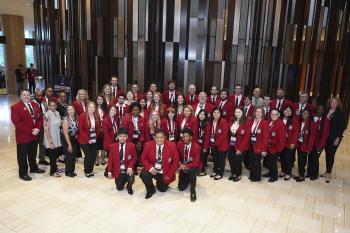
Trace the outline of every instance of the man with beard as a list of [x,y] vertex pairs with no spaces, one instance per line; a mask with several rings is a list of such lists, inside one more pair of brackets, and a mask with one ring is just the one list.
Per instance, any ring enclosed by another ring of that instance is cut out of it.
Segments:
[[283,89],[278,87],[276,95],[276,99],[273,99],[270,104],[270,105],[272,109],[277,109],[281,114],[286,107],[287,106],[291,106],[292,104],[290,100],[285,99],[285,93]]

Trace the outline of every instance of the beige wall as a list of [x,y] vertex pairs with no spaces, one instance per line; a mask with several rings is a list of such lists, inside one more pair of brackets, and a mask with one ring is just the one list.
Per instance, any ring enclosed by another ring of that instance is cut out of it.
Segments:
[[16,78],[14,72],[18,65],[19,64],[23,64],[25,67],[25,51],[24,28],[24,21],[22,16],[10,15],[0,15],[0,19],[3,31],[6,38],[5,51],[5,61],[6,65],[5,70],[6,70],[7,90],[7,94],[16,94]]

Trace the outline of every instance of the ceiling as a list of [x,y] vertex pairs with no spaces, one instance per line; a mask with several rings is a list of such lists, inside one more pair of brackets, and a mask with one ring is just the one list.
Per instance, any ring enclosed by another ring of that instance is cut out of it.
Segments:
[[24,24],[25,30],[32,31],[34,31],[34,26],[33,5],[33,0],[0,0],[0,14],[4,14],[19,15],[24,17]]

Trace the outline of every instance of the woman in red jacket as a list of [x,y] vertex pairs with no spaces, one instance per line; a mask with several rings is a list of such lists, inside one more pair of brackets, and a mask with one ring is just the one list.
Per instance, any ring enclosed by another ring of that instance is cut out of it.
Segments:
[[79,130],[78,133],[78,141],[85,155],[84,162],[84,170],[85,176],[89,178],[94,176],[93,170],[94,168],[94,163],[96,159],[97,153],[97,146],[96,142],[99,134],[98,133],[100,130],[100,120],[97,112],[95,103],[91,102],[87,105],[87,111],[79,116],[78,123]]
[[87,91],[83,89],[79,89],[76,96],[76,100],[74,100],[72,104],[76,111],[78,115],[79,117],[81,113],[86,112],[87,108],[87,104],[89,103],[89,97]]
[[161,121],[160,116],[158,111],[152,111],[150,114],[149,120],[146,122],[145,127],[145,142],[151,141],[154,140],[155,132],[158,130],[156,129],[161,129]]
[[310,178],[312,181],[317,179],[319,175],[319,158],[321,154],[327,143],[327,141],[329,134],[330,127],[329,126],[329,121],[326,114],[324,105],[318,105],[316,114],[313,119],[315,123],[316,130],[315,141],[313,149],[308,158],[307,177],[311,177]]
[[177,126],[176,121],[175,109],[173,107],[169,107],[167,110],[166,118],[162,119],[161,123],[161,127],[167,139],[172,142],[176,142],[178,137],[178,130]]
[[223,178],[224,169],[225,167],[225,163],[227,152],[229,148],[228,143],[228,122],[222,117],[221,108],[217,107],[213,109],[212,118],[212,122],[210,134],[210,140],[211,150],[213,157],[214,161],[214,168],[213,172],[210,176],[215,180],[219,180]]
[[140,110],[140,116],[142,116],[146,122],[148,120],[148,116],[147,105],[145,97],[143,97],[139,99],[140,107],[141,107]]
[[315,140],[316,131],[316,127],[314,121],[312,120],[312,116],[311,112],[307,109],[304,109],[301,114],[299,131],[298,138],[298,165],[299,177],[295,177],[296,181],[299,182],[303,182],[305,179],[305,166],[306,166],[309,154],[312,151]]
[[299,118],[298,116],[294,116],[293,110],[291,106],[286,106],[283,112],[283,116],[282,120],[283,122],[286,126],[286,142],[285,147],[283,151],[280,156],[281,160],[281,168],[282,172],[279,176],[281,179],[283,176],[285,181],[290,180],[292,171],[293,158],[295,154],[298,139],[299,125]]
[[116,106],[112,106],[109,111],[109,115],[107,116],[103,119],[103,123],[104,141],[103,140],[104,149],[105,149],[107,153],[107,157],[108,157],[110,148],[110,145],[117,141],[118,128],[117,125],[118,120],[116,115],[117,111],[117,110]]
[[196,122],[196,118],[193,115],[193,110],[192,106],[188,105],[186,105],[183,109],[183,113],[180,115],[178,115],[176,120],[177,122],[177,127],[179,130],[179,140],[182,139],[182,131],[184,128],[188,128],[192,129]]
[[278,172],[277,161],[280,154],[284,149],[286,144],[286,129],[285,125],[281,119],[280,118],[280,114],[278,110],[274,109],[270,111],[270,119],[269,123],[270,133],[268,147],[268,153],[267,157],[268,165],[269,172],[266,174],[262,176],[265,177],[269,177],[268,183],[269,182],[274,182],[278,180]]
[[167,107],[164,103],[163,103],[161,98],[162,96],[159,92],[155,92],[153,95],[153,99],[149,108],[149,112],[156,111],[157,111],[162,119],[163,117],[164,119]]
[[237,182],[241,179],[242,169],[242,160],[243,154],[247,152],[249,148],[249,138],[250,134],[246,127],[246,121],[247,119],[244,114],[242,108],[238,107],[235,110],[234,115],[230,122],[229,127],[229,142],[230,148],[228,152],[228,157],[230,165],[231,171],[231,175],[228,180],[233,180],[233,182]]
[[103,95],[97,95],[96,102],[97,113],[98,113],[100,121],[100,132],[98,132],[99,135],[97,141],[97,150],[98,150],[95,163],[95,166],[99,166],[100,164],[104,165],[106,164],[105,157],[106,156],[105,154],[103,142],[104,141],[103,124],[103,119],[108,115],[108,111],[109,109],[106,101]]
[[210,120],[207,118],[208,114],[205,110],[206,109],[201,109],[203,110],[200,110],[197,117],[197,121],[193,128],[193,136],[194,134],[193,140],[197,142],[201,147],[200,158],[201,163],[200,166],[200,170],[198,176],[204,176],[208,173],[206,173],[207,163],[207,153],[209,149],[209,142],[211,126],[210,124]]
[[261,160],[263,156],[266,156],[267,152],[267,148],[269,137],[269,127],[268,123],[264,118],[264,111],[262,107],[257,107],[254,112],[254,118],[246,123],[249,131],[250,129],[250,147],[249,151],[250,169],[250,174],[249,178],[252,182],[256,182],[261,181]]

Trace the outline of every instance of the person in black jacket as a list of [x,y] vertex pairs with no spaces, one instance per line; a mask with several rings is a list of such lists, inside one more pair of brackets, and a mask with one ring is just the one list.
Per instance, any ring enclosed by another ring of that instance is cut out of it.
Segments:
[[337,97],[334,97],[329,100],[328,107],[328,112],[327,117],[330,122],[330,130],[327,142],[325,149],[326,157],[326,173],[321,177],[325,177],[327,183],[330,183],[332,169],[333,167],[335,154],[343,136],[343,133],[346,127],[345,119],[345,115],[342,106],[341,100]]

